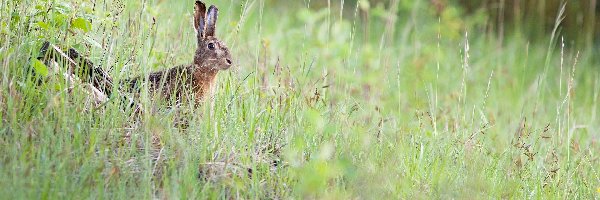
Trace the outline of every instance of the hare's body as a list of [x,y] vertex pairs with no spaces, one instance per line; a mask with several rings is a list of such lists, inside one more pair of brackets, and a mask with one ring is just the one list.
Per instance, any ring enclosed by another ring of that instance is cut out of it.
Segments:
[[[148,75],[147,77],[149,85],[149,90],[151,94],[156,94],[161,96],[168,100],[172,99],[178,101],[185,97],[185,94],[193,94],[197,102],[205,96],[210,95],[214,89],[216,78],[218,71],[206,69],[207,70],[198,69],[198,67],[193,65],[182,65],[164,71],[154,72]],[[140,87],[139,83],[144,80],[139,77],[131,80],[130,84],[133,89]]]
[[[194,94],[197,102],[214,90],[216,76],[219,71],[228,69],[232,64],[231,56],[226,45],[214,36],[215,32],[218,13],[218,9],[214,6],[210,7],[207,12],[204,3],[196,0],[194,12],[194,27],[196,31],[198,42],[193,61],[191,65],[178,66],[167,70],[152,73],[147,76],[150,92],[154,94],[159,94],[167,99],[173,99],[180,100],[188,94]],[[140,77],[134,79],[130,82],[132,87],[139,88]]]

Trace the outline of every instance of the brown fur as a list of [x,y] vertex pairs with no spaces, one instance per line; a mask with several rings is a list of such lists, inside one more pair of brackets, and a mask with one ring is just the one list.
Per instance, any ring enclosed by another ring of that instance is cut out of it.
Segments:
[[[214,36],[218,14],[218,10],[215,6],[211,6],[207,13],[204,3],[196,0],[194,12],[194,27],[196,31],[198,43],[192,65],[178,66],[167,70],[152,73],[147,76],[150,92],[159,94],[168,100],[171,99],[178,101],[184,100],[185,94],[194,94],[195,102],[199,102],[202,98],[211,93],[215,85],[216,76],[219,71],[228,69],[232,64],[231,56],[226,45]],[[141,77],[131,80],[131,86],[134,88],[139,88],[139,81]]]

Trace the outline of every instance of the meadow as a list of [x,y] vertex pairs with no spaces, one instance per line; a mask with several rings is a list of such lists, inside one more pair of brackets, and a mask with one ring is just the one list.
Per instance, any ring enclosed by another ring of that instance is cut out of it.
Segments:
[[[115,98],[101,105],[90,105],[81,83],[70,85],[35,59],[43,42],[48,41],[64,48],[72,47],[109,72],[116,81],[191,62],[197,44],[192,22],[193,1],[140,0],[66,1],[2,0],[0,7],[0,199],[385,199],[600,199],[600,107],[600,60],[594,56],[599,45],[580,47],[561,34],[561,12],[556,12],[556,27],[532,40],[516,29],[500,35],[485,28],[490,19],[482,15],[463,17],[458,8],[450,7],[438,14],[426,1],[385,1],[381,3],[365,1],[286,1],[254,0],[204,1],[220,7],[216,35],[228,45],[234,58],[234,67],[219,74],[215,98],[199,105],[191,103],[175,108],[156,103],[145,90],[139,97],[145,112],[136,117]],[[185,126],[175,123],[185,118]]]

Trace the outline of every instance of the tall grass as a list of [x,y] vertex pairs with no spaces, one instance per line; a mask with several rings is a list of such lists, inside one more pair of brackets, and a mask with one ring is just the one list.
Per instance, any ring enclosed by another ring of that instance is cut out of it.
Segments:
[[[342,1],[309,1],[286,2],[258,0],[207,1],[220,7],[217,35],[230,47],[237,63],[233,69],[220,74],[213,106],[187,104],[177,108],[164,107],[144,91],[139,97],[145,111],[138,119],[115,98],[99,106],[90,105],[80,83],[72,85],[50,72],[45,78],[31,72],[31,57],[36,57],[43,41],[76,48],[119,80],[191,62],[196,43],[191,22],[192,2],[110,1],[1,1],[0,59],[2,83],[0,90],[0,196],[7,199],[158,198],[174,199],[251,198],[387,199],[406,198],[544,198],[593,199],[599,197],[600,178],[598,105],[600,81],[591,50],[572,49],[568,42],[560,42],[558,52],[546,43],[531,43],[516,34],[507,34],[503,41],[477,27],[475,22],[460,17],[450,8],[438,17],[426,1],[393,1],[381,4],[369,4],[365,0],[352,5]],[[76,22],[80,18],[92,23]],[[180,126],[181,118],[188,125]]]

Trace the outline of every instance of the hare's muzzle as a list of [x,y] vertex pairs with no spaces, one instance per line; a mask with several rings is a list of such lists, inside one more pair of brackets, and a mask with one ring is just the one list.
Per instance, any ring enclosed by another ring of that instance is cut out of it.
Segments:
[[232,60],[228,58],[224,58],[222,61],[221,68],[223,70],[229,69],[233,64]]

